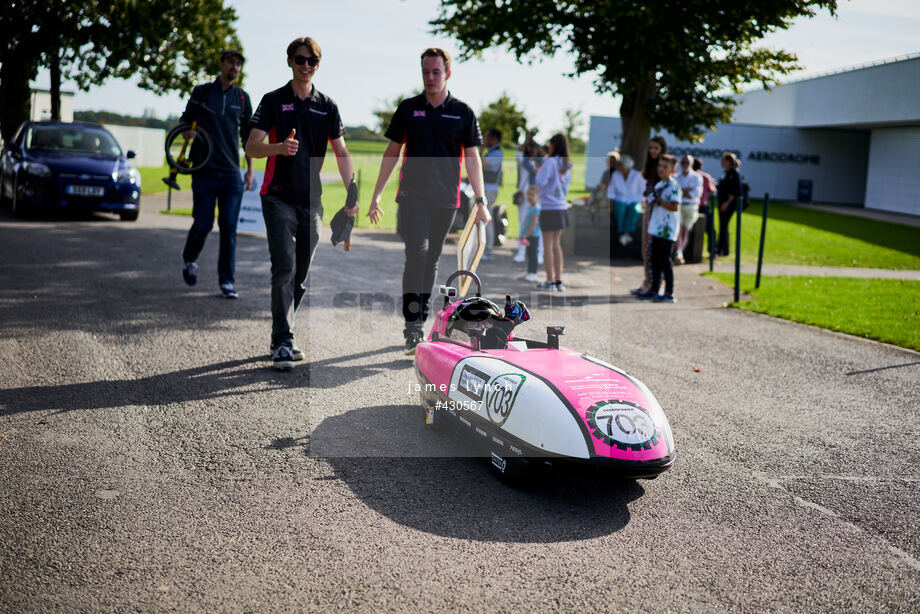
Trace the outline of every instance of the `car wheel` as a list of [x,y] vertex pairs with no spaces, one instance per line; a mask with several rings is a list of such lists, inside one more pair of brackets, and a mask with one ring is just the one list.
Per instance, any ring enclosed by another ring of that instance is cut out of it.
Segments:
[[531,460],[526,458],[515,458],[503,457],[492,450],[490,461],[490,468],[494,475],[501,481],[513,487],[526,487],[532,485],[538,476],[537,468]]
[[121,212],[119,214],[121,221],[137,221],[139,214],[139,209],[134,210],[130,210]]
[[26,214],[26,208],[25,204],[18,194],[18,182],[14,177],[14,179],[11,197],[11,208],[13,216],[18,217],[24,217]]

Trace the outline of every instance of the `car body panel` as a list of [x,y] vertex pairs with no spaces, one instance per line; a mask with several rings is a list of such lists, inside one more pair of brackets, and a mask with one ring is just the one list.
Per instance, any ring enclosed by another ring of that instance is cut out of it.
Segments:
[[[54,209],[67,208],[121,213],[139,210],[141,188],[138,174],[132,167],[112,136],[101,126],[95,124],[52,122],[25,122],[18,131],[12,147],[5,146],[0,157],[0,194],[5,199],[14,199],[20,207]],[[26,137],[35,128],[51,133],[55,130],[93,134],[104,133],[116,144],[109,153],[96,153],[24,148]],[[38,164],[51,169],[46,177],[29,172],[29,166]],[[126,171],[131,180],[116,181],[119,171]]]

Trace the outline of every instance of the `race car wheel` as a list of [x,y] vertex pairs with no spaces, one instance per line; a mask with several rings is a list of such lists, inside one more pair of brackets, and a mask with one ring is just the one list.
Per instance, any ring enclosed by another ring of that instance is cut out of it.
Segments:
[[445,409],[436,409],[433,405],[426,403],[422,403],[423,417],[426,427],[438,432],[443,432],[447,428],[450,417]]
[[529,458],[510,458],[502,456],[493,451],[489,460],[491,469],[498,479],[511,486],[526,486],[530,484],[535,480],[537,473],[536,468]]
[[[210,159],[213,151],[211,140],[207,132],[200,128],[192,129],[191,125],[182,123],[172,129],[167,135],[165,143],[165,154],[168,165],[179,173],[184,174],[190,174],[204,167]],[[183,134],[187,131],[193,132],[192,136],[188,141],[190,145],[194,141],[202,142],[203,157],[195,164],[189,158],[191,145],[185,147],[184,153],[182,150],[186,140]]]

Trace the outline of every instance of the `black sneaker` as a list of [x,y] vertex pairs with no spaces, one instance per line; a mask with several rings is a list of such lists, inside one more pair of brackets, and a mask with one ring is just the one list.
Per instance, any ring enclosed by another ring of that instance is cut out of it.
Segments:
[[190,286],[196,285],[197,281],[197,275],[198,267],[197,263],[193,262],[185,262],[182,271],[183,277],[186,283]]
[[[305,356],[305,352],[294,344],[289,348],[295,361],[300,361],[304,360]],[[273,358],[276,349],[274,345],[270,345],[270,354]]]
[[229,299],[235,299],[239,297],[239,293],[236,291],[232,282],[225,282],[220,285],[220,289],[223,297]]
[[295,360],[291,348],[286,345],[280,345],[275,351],[272,356],[273,366],[276,370],[290,370],[293,368]]
[[424,336],[422,332],[418,331],[409,333],[406,339],[405,349],[405,355],[410,356],[414,356],[416,348],[416,346],[424,340]]

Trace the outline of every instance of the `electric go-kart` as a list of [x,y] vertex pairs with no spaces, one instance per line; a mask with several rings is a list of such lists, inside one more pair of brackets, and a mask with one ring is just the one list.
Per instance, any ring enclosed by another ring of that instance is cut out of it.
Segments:
[[[426,341],[416,347],[415,360],[420,398],[428,425],[452,424],[484,443],[495,469],[503,475],[521,475],[539,466],[585,465],[626,478],[653,478],[672,466],[676,459],[670,424],[656,399],[641,381],[599,359],[559,346],[564,327],[548,326],[545,342],[516,337],[515,327],[530,319],[525,305],[507,295],[504,308],[481,296],[481,280],[472,272],[461,270],[452,274],[440,289],[445,302]],[[460,300],[451,282],[462,276],[471,277],[476,286],[476,296]]]

